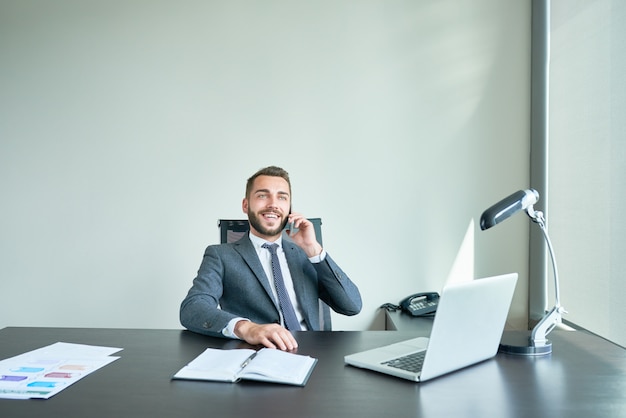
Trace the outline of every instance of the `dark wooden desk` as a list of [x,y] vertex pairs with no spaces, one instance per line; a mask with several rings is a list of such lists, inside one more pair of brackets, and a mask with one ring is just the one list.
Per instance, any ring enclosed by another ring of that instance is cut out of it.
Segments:
[[626,417],[626,350],[587,333],[554,331],[551,335],[554,345],[553,354],[540,358],[526,358],[498,354],[496,358],[422,384],[418,384],[343,365],[343,355],[413,337],[414,333],[398,331],[330,332],[297,332],[300,353],[319,358],[318,364],[305,388],[242,381],[235,384],[169,380],[172,374],[208,347],[235,348],[238,343],[203,336],[180,330],[59,329],[47,328],[5,328],[0,331],[0,358],[6,358],[59,341],[121,347],[120,359],[71,386],[48,400],[0,400],[0,416],[5,417],[237,417],[467,417]]

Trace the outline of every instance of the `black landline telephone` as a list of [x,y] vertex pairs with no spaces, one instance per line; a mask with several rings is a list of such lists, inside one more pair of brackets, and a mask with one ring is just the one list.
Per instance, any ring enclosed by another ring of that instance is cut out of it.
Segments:
[[435,292],[427,292],[423,293],[418,293],[407,297],[400,302],[400,308],[413,316],[421,316],[434,313],[437,308],[439,300],[439,294]]

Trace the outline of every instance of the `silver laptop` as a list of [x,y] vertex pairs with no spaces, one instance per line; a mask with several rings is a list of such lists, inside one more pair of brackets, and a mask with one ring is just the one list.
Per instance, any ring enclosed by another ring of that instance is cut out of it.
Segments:
[[512,299],[518,276],[517,272],[503,275],[473,280],[472,281],[447,285],[442,292],[429,339],[421,337],[345,356],[343,361],[347,364],[418,382],[422,382],[463,368],[493,357],[497,352]]

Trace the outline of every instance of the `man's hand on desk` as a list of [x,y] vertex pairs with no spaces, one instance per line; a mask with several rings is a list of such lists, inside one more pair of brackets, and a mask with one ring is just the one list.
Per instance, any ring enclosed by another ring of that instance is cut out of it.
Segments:
[[247,320],[243,320],[236,323],[234,331],[236,335],[250,344],[255,345],[259,344],[269,348],[273,348],[285,351],[290,351],[295,350],[298,346],[296,341],[292,334],[285,328],[277,324],[257,324]]

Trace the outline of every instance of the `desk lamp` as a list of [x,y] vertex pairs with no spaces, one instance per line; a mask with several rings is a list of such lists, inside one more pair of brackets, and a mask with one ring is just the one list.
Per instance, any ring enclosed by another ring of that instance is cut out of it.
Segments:
[[565,309],[560,306],[558,272],[552,245],[546,230],[544,214],[540,211],[534,210],[533,206],[539,199],[539,194],[535,189],[519,190],[484,211],[481,217],[480,224],[481,230],[485,230],[494,226],[521,211],[525,211],[534,223],[538,224],[542,231],[548,247],[553,267],[555,295],[555,306],[545,314],[533,329],[531,333],[526,332],[518,333],[508,333],[501,342],[499,350],[504,353],[523,355],[545,355],[552,352],[552,344],[546,337],[561,320],[561,313],[566,313]]

